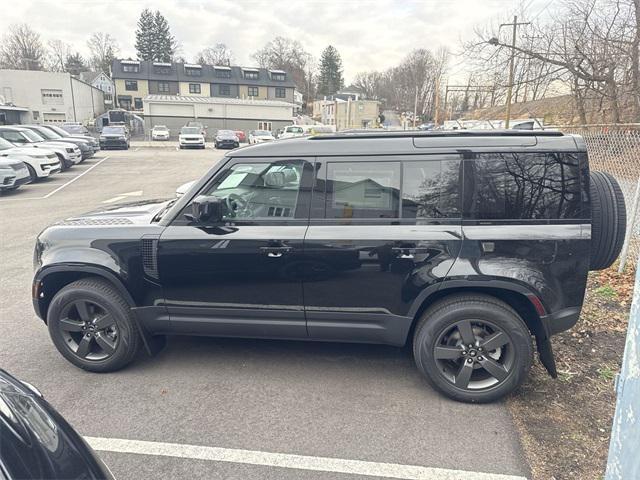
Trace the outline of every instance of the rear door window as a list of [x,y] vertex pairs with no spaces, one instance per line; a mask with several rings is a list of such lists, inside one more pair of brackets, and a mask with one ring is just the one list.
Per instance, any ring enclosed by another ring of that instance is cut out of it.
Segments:
[[580,173],[578,155],[568,153],[512,153],[510,154],[478,154],[475,160],[468,160],[465,169],[465,218],[482,220],[517,219],[531,220],[550,219],[573,219],[581,217]]
[[402,202],[402,219],[411,219],[460,218],[460,160],[429,160],[403,163]]
[[399,210],[400,172],[400,162],[332,162],[327,164],[326,197],[326,218],[397,218]]

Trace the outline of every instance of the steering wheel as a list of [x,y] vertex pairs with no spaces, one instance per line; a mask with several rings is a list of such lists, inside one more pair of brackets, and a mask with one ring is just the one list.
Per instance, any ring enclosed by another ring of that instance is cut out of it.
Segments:
[[233,212],[234,216],[238,211],[246,209],[248,205],[248,201],[239,195],[238,194],[230,193],[225,200],[229,212]]

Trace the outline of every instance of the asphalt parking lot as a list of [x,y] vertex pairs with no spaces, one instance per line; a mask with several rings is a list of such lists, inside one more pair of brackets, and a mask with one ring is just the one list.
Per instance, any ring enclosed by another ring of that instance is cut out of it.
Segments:
[[179,184],[198,178],[225,154],[211,149],[177,151],[172,148],[133,148],[128,151],[108,151],[44,182],[25,186],[16,192],[0,196],[1,246],[0,367],[38,387],[49,401],[93,444],[118,479],[188,478],[193,479],[352,479],[377,478],[427,479],[514,479],[529,475],[510,416],[504,404],[468,405],[447,400],[430,389],[414,367],[410,349],[366,345],[175,337],[169,340],[167,348],[152,359],[143,354],[127,369],[113,374],[89,374],[67,363],[53,347],[44,324],[34,314],[30,299],[33,242],[38,233],[50,223],[106,205],[149,198],[170,198]]

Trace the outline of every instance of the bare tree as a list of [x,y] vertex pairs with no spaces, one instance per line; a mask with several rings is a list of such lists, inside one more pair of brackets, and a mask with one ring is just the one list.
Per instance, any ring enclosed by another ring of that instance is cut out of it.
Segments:
[[117,41],[108,33],[99,32],[95,32],[88,38],[87,45],[90,51],[89,64],[94,71],[101,71],[110,76],[112,63],[120,51]]
[[27,70],[43,70],[46,55],[46,51],[43,45],[39,34],[33,30],[26,24],[18,24],[10,27],[8,33],[5,34],[0,45],[0,68]]
[[598,116],[598,121],[610,121],[616,123],[632,118],[636,121],[640,119],[640,105],[638,53],[640,45],[640,0],[564,0],[558,5],[559,11],[545,22],[532,24],[518,39],[516,47],[512,48],[510,39],[501,39],[497,27],[476,30],[477,38],[466,45],[469,62],[476,65],[476,71],[484,70],[486,80],[491,81],[489,73],[493,73],[498,100],[502,99],[500,92],[505,86],[505,72],[508,58],[513,54],[516,62],[514,89],[514,101],[535,100],[555,91],[554,86],[561,85],[573,95],[580,122],[587,122]]
[[55,39],[48,42],[49,52],[47,67],[48,70],[56,72],[64,72],[66,68],[67,62],[71,54],[71,46],[63,41]]
[[294,82],[306,101],[315,98],[315,86],[312,80],[314,75],[313,58],[303,47],[299,41],[279,36],[267,43],[262,49],[255,52],[252,57],[262,68],[279,69],[289,72]]
[[217,43],[215,46],[206,48],[199,52],[197,56],[196,63],[201,64],[219,65],[230,66],[234,60],[233,52],[223,43]]

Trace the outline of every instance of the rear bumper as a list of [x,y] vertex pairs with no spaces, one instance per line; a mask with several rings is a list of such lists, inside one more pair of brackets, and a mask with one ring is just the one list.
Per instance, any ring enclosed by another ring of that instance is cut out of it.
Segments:
[[573,327],[578,321],[581,311],[581,306],[577,307],[571,307],[563,309],[548,315],[542,316],[541,321],[548,337],[567,330]]

